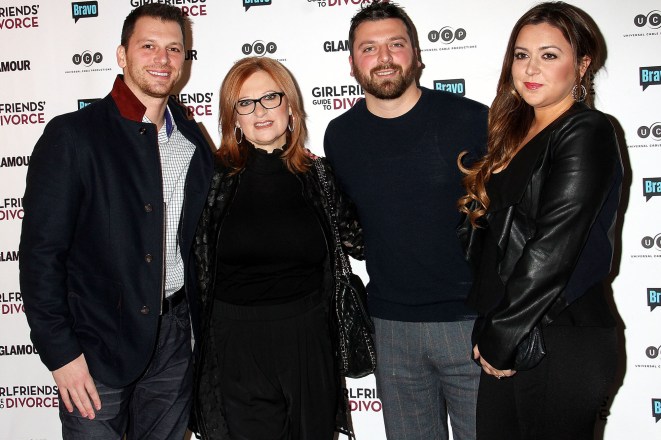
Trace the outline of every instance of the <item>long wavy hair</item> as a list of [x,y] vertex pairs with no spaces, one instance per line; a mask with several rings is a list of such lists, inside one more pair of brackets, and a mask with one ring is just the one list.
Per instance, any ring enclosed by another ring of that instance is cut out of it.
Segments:
[[282,158],[291,173],[300,173],[308,170],[311,162],[305,148],[305,144],[308,134],[305,121],[306,116],[303,107],[298,86],[292,74],[279,61],[266,57],[247,57],[236,62],[229,71],[224,79],[220,89],[219,112],[219,127],[221,135],[220,148],[215,152],[222,164],[232,169],[232,173],[238,173],[245,167],[248,156],[249,144],[245,137],[238,142],[235,131],[237,116],[235,105],[238,101],[240,90],[246,80],[253,74],[259,71],[263,71],[270,75],[275,82],[285,94],[288,102],[283,101],[282,105],[288,104],[291,111],[290,124],[293,130],[287,132],[287,141]]
[[[514,48],[519,33],[524,26],[546,23],[560,30],[573,49],[575,69],[575,83],[580,90],[583,85],[588,93],[584,102],[592,108],[594,99],[593,82],[594,74],[604,65],[606,57],[605,41],[596,24],[586,12],[572,5],[560,1],[540,3],[524,14],[515,25],[510,36],[503,62],[496,95],[489,112],[488,129],[487,152],[484,157],[468,167],[463,166],[462,160],[466,152],[461,153],[458,159],[458,167],[465,175],[462,180],[466,193],[457,203],[460,212],[467,214],[473,226],[477,227],[477,220],[486,214],[490,202],[486,192],[485,186],[494,171],[506,166],[514,156],[529,130],[534,118],[534,109],[525,102],[515,90],[511,72],[514,58]],[[580,73],[581,62],[587,56],[591,61],[582,78]]]

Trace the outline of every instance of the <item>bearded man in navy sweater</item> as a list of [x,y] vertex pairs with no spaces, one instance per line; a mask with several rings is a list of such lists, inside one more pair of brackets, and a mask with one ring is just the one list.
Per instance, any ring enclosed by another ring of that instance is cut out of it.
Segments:
[[470,270],[463,258],[455,230],[459,220],[456,203],[461,194],[461,176],[456,163],[457,155],[465,149],[476,156],[485,149],[488,108],[469,99],[417,86],[417,80],[422,69],[415,29],[408,15],[396,4],[375,2],[360,10],[352,19],[349,35],[351,72],[365,92],[365,99],[329,124],[325,135],[324,148],[342,188],[355,202],[365,234],[369,309],[375,324],[378,361],[376,376],[377,386],[382,403],[387,437],[393,439],[447,440],[448,436],[447,418],[449,414],[454,440],[475,439],[475,409],[480,370],[471,358],[471,335],[475,314],[465,304],[471,282]]

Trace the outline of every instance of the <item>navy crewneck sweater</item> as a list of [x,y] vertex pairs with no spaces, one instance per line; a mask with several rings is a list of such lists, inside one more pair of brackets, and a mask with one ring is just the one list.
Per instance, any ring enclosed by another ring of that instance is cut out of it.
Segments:
[[463,259],[456,232],[459,216],[456,206],[457,199],[464,193],[456,160],[461,151],[468,150],[474,159],[485,150],[488,109],[482,104],[447,93],[421,88],[422,94],[416,105],[408,113],[396,118],[386,119],[370,114],[363,99],[351,109],[331,122],[327,129],[324,142],[325,152],[334,169],[339,185],[355,202],[364,232],[366,251],[366,265],[369,277],[368,292],[369,309],[372,316],[388,320],[418,322],[460,321],[474,318],[475,314],[465,303],[472,277],[469,267]]

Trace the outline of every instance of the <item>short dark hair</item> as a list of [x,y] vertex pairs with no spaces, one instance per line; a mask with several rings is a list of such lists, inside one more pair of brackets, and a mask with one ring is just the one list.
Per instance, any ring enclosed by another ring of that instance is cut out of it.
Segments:
[[128,42],[134,31],[135,25],[138,19],[142,17],[150,17],[159,19],[163,21],[169,21],[176,22],[180,26],[183,37],[184,45],[185,43],[185,34],[186,20],[179,8],[166,4],[150,3],[139,6],[129,13],[123,24],[121,36],[121,45],[128,48]]
[[366,21],[376,21],[393,18],[401,20],[404,24],[414,49],[419,49],[419,47],[416,29],[412,21],[403,8],[394,3],[378,0],[374,0],[372,3],[364,7],[352,17],[349,33],[349,45],[350,55],[353,56],[353,48],[355,37],[355,31],[360,24]]

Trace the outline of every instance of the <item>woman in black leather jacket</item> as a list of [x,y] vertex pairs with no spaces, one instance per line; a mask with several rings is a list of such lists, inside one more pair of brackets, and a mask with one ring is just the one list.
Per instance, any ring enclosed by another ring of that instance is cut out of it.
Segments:
[[[470,168],[462,167],[467,195],[459,201],[460,210],[467,215],[459,234],[465,240],[467,256],[476,269],[476,277],[469,301],[479,312],[473,335],[474,357],[483,370],[478,394],[477,439],[497,440],[592,439],[596,414],[616,370],[616,326],[605,298],[604,280],[609,276],[614,244],[613,232],[621,188],[622,166],[614,130],[606,116],[592,108],[592,78],[605,62],[605,48],[597,26],[584,11],[560,1],[533,6],[515,25],[509,41],[495,99],[490,110],[487,154]],[[547,353],[538,364],[525,371],[517,370],[515,356],[535,326],[540,326]]]
[[[351,435],[328,327],[328,302],[334,287],[334,271],[336,250],[362,259],[362,231],[356,219],[354,207],[336,188],[331,169],[325,159],[312,159],[304,146],[307,134],[302,104],[293,76],[278,62],[266,57],[241,59],[229,71],[220,90],[221,147],[216,154],[217,165],[196,237],[195,252],[201,296],[202,338],[197,343],[194,415],[192,429],[206,440],[246,440],[263,439],[304,440],[333,439],[334,429]],[[344,249],[335,250],[329,219],[329,209],[336,209],[340,236]],[[327,202],[313,160],[322,163],[334,202],[332,207]]]

